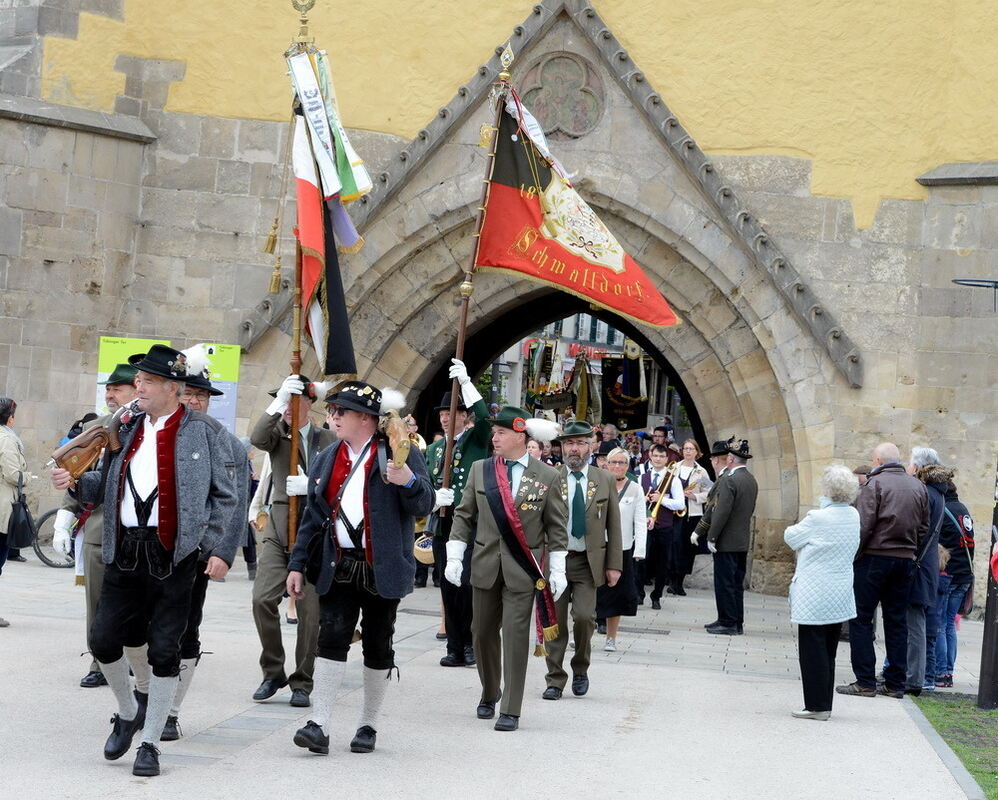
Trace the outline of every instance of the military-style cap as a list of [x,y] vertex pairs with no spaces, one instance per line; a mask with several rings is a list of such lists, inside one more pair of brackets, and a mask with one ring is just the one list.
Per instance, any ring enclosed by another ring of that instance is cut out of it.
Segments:
[[565,426],[562,432],[557,438],[560,442],[571,438],[590,437],[595,434],[595,430],[590,423],[583,421],[574,421]]
[[133,385],[134,379],[137,372],[136,367],[124,363],[115,365],[114,371],[109,376],[107,380],[98,383],[98,385]]

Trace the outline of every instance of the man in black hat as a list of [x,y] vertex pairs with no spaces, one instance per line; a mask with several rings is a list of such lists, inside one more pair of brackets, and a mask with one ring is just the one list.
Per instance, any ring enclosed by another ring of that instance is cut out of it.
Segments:
[[568,509],[568,552],[566,564],[567,589],[556,602],[559,635],[548,643],[546,687],[542,697],[548,700],[560,700],[568,677],[563,665],[569,638],[568,607],[571,602],[575,653],[571,660],[573,695],[584,696],[589,690],[588,668],[591,660],[591,639],[594,631],[597,588],[605,584],[615,587],[623,567],[623,559],[619,509],[615,479],[610,473],[589,464],[594,442],[594,429],[588,422],[573,422],[566,426],[560,437],[565,462],[559,469]]
[[[440,507],[458,506],[473,463],[486,457],[492,428],[484,401],[471,379],[463,362],[453,358],[448,377],[458,380],[461,388],[461,397],[456,411],[455,440],[451,461],[450,488],[443,489],[444,466],[452,396],[450,390],[444,394],[437,409],[444,437],[427,447],[427,465],[436,493],[435,506]],[[472,593],[470,581],[471,552],[466,555],[461,585],[457,586],[444,579],[440,585],[447,635],[447,653],[439,660],[442,667],[474,665],[476,661],[472,640]],[[434,531],[433,547],[436,564],[441,574],[447,563],[446,547],[454,517],[449,509],[443,516],[431,515],[430,524]],[[473,427],[466,431],[469,407],[476,418]]]
[[531,418],[524,409],[506,405],[492,421],[494,458],[474,462],[460,505],[455,509],[454,522],[447,546],[446,579],[457,586],[463,581],[465,550],[472,550],[471,579],[473,590],[473,635],[482,694],[476,712],[479,719],[493,719],[500,699],[502,704],[494,730],[511,732],[518,729],[529,652],[531,611],[537,601],[539,625],[548,641],[558,634],[556,600],[566,588],[567,512],[559,471],[529,456],[526,449],[527,437],[550,441],[558,430],[553,422]]
[[747,553],[751,545],[751,523],[758,492],[757,482],[745,466],[751,457],[747,440],[742,440],[736,444],[729,441],[724,478],[719,475],[714,487],[715,493],[706,532],[707,545],[714,558],[714,588],[718,617],[716,621],[705,626],[708,633],[722,635],[742,635],[744,618],[743,600]]
[[[82,541],[86,613],[86,630],[90,629],[94,619],[104,575],[104,565],[101,556],[103,513],[98,509],[84,520]],[[107,379],[97,385],[105,385],[105,403],[110,413],[96,418],[83,426],[83,430],[98,426],[106,426],[115,411],[131,402],[135,395],[134,379],[137,370],[129,364],[117,364]],[[57,513],[54,526],[53,548],[68,557],[72,550],[72,527],[84,510],[75,497],[67,492],[63,505]],[[80,687],[91,688],[108,685],[95,658],[93,659],[88,672],[80,681]]]
[[412,591],[415,566],[413,552],[415,519],[431,512],[435,495],[419,448],[411,447],[403,464],[398,465],[386,439],[378,430],[380,414],[402,407],[401,393],[379,389],[355,379],[344,384],[326,398],[338,442],[320,453],[309,470],[307,502],[289,564],[287,594],[301,599],[306,575],[315,584],[320,606],[320,627],[315,665],[312,719],[294,735],[294,744],[320,754],[329,753],[328,727],[333,705],[345,672],[347,656],[357,625],[361,619],[364,699],[358,728],[350,746],[352,752],[367,753],[375,749],[378,717],[394,669],[393,633],[398,602]]
[[[235,465],[225,429],[215,419],[184,408],[179,401],[188,375],[186,356],[173,348],[155,344],[148,353],[130,357],[129,361],[138,371],[135,382],[139,412],[124,421],[119,432],[121,450],[106,454],[102,471],[83,474],[76,492],[83,504],[104,505],[103,558],[107,566],[96,617],[90,631],[89,645],[118,702],[119,711],[113,718],[114,728],[105,745],[104,756],[113,761],[128,751],[136,731],[143,729],[133,769],[135,776],[159,775],[158,743],[179,684],[180,642],[187,625],[199,550],[215,551],[226,540],[236,508]],[[133,692],[123,648],[148,643],[148,660],[152,668],[147,705],[142,715]],[[213,555],[205,566],[210,577],[224,577],[229,565],[221,558]],[[67,470],[53,469],[51,478],[56,489],[70,488],[71,478]]]
[[[286,685],[291,687],[290,705],[308,708],[319,623],[318,599],[312,586],[307,583],[297,604],[298,623],[296,633],[295,670],[287,677],[279,607],[285,593],[288,565],[288,496],[305,496],[307,488],[305,474],[318,452],[337,440],[334,432],[320,428],[309,421],[309,413],[316,398],[316,386],[305,375],[291,375],[271,394],[274,398],[249,435],[252,445],[269,454],[271,466],[269,494],[271,509],[266,527],[260,535],[257,559],[257,576],[254,582],[252,603],[254,620],[261,643],[260,664],[264,678],[252,696],[255,701],[267,700]],[[290,475],[291,447],[291,397],[299,394],[300,430],[295,438],[298,451],[299,475]]]

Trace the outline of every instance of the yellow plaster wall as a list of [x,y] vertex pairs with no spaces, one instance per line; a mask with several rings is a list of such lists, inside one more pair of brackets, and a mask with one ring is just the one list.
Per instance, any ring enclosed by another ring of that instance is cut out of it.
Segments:
[[[594,0],[594,5],[652,83],[706,151],[730,154],[783,154],[813,159],[813,193],[851,198],[858,226],[870,225],[881,197],[920,199],[925,194],[914,178],[942,162],[998,159],[998,16],[988,0],[881,0]],[[124,76],[112,69],[117,54],[184,61],[187,67],[185,79],[171,87],[167,111],[274,120],[286,117],[288,86],[281,54],[297,27],[296,15],[285,0],[126,0],[124,23],[83,13],[77,40],[47,37],[43,65],[43,95],[53,101],[109,111],[124,86]],[[395,0],[319,0],[311,18],[317,41],[329,51],[346,125],[412,138],[530,12],[531,0],[426,0],[417,4]]]

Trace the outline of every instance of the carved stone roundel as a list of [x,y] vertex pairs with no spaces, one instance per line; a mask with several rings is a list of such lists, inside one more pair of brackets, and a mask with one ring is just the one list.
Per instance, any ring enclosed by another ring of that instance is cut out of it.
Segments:
[[524,104],[535,116],[544,130],[545,135],[555,140],[577,139],[584,136],[595,128],[602,116],[605,103],[603,84],[595,69],[584,59],[573,53],[559,52],[547,55],[527,72],[522,83]]

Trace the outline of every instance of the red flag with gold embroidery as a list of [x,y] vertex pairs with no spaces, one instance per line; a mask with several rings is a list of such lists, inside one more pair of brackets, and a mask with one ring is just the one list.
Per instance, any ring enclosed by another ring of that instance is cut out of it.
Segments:
[[479,268],[513,272],[571,293],[632,320],[659,328],[676,324],[679,320],[655,285],[572,186],[560,164],[549,151],[541,129],[511,89],[500,122],[475,264]]

